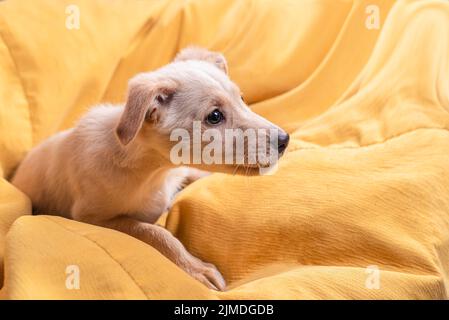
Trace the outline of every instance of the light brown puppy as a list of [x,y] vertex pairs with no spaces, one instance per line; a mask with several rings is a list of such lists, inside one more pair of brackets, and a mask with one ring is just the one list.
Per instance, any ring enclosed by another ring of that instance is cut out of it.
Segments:
[[[222,133],[227,128],[258,128],[279,130],[280,152],[288,145],[288,135],[276,126],[251,111],[242,100],[239,89],[227,76],[227,63],[222,55],[197,48],[183,50],[172,63],[156,71],[137,75],[129,83],[127,102],[124,106],[98,106],[90,110],[74,128],[58,133],[31,150],[16,172],[11,182],[31,198],[34,212],[60,215],[80,221],[119,230],[150,244],[192,276],[211,288],[221,290],[226,286],[223,277],[213,265],[202,261],[190,254],[170,232],[154,223],[169,206],[175,193],[185,184],[203,177],[205,173],[197,168],[212,171],[232,172],[234,165],[224,164],[194,164],[190,167],[175,165],[169,156],[174,144],[169,135],[177,127],[192,133],[192,122],[199,121],[203,130],[212,127]],[[245,152],[245,159],[254,158],[256,150]],[[251,167],[267,165],[259,162]]]

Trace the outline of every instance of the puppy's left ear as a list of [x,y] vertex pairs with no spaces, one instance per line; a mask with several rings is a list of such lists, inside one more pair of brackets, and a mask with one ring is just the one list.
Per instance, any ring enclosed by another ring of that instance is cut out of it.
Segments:
[[136,76],[130,80],[128,87],[128,95],[124,110],[115,131],[118,138],[122,145],[127,145],[134,139],[141,128],[145,120],[156,122],[160,119],[161,108],[168,104],[176,89],[176,83],[169,79],[158,79],[149,74],[144,73]]
[[221,70],[227,74],[228,74],[228,67],[227,62],[225,58],[222,53],[207,50],[199,47],[187,47],[178,53],[174,61],[198,60],[201,60],[209,62],[213,64]]

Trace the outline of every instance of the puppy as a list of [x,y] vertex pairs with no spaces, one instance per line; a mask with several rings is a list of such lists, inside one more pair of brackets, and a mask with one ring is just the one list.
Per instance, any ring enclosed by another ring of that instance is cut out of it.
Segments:
[[[74,128],[58,133],[31,150],[19,167],[11,182],[31,198],[34,213],[54,214],[84,222],[114,229],[126,233],[151,245],[192,276],[210,288],[217,290],[225,290],[225,281],[214,265],[204,262],[190,254],[172,234],[162,227],[154,224],[163,212],[170,206],[173,196],[181,187],[206,175],[201,169],[210,171],[231,172],[237,168],[237,164],[193,164],[188,167],[176,165],[170,160],[170,151],[176,143],[169,138],[172,130],[181,128],[192,134],[192,123],[197,120],[201,125],[201,130],[212,128],[221,132],[228,128],[236,128],[244,130],[249,128],[277,130],[279,134],[277,146],[269,146],[282,154],[288,143],[288,135],[281,129],[251,111],[243,101],[239,89],[228,77],[226,60],[223,55],[198,48],[189,48],[182,51],[172,63],[152,72],[139,74],[129,81],[126,105],[122,106],[101,105],[91,109]],[[255,149],[245,152],[246,167],[255,169],[267,163],[249,164],[248,159],[255,157]]]

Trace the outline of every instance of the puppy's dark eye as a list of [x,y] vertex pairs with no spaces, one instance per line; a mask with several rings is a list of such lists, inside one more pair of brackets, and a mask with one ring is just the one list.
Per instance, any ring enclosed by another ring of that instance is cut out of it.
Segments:
[[241,100],[245,103],[246,103],[243,95],[241,95]]
[[220,110],[216,109],[211,112],[211,113],[207,115],[206,120],[209,124],[214,125],[216,125],[220,123],[224,120],[224,116],[221,112]]
[[162,95],[158,95],[156,98],[156,99],[159,104],[163,104],[164,102],[164,97]]

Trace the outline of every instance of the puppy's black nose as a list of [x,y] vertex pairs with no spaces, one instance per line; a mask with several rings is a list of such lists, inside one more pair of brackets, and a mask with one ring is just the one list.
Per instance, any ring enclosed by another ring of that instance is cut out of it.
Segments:
[[279,134],[278,139],[278,152],[281,156],[287,147],[289,142],[289,134],[285,133],[281,133],[283,134]]

